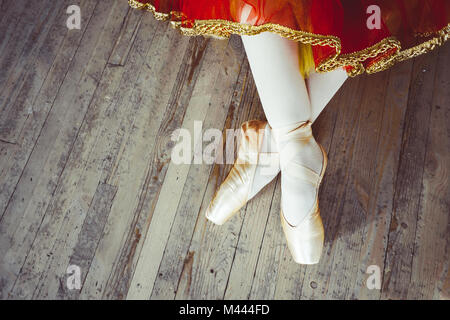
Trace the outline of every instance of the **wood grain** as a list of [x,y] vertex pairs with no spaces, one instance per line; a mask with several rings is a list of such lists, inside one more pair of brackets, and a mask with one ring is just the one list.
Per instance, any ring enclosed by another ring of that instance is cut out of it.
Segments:
[[[247,119],[265,119],[240,36],[233,36],[228,40],[182,36],[167,23],[156,20],[147,13],[129,8],[126,1],[98,0],[62,1],[39,0],[31,2],[18,1],[0,1],[0,218],[0,299],[450,299],[449,257],[450,79],[448,44],[433,52],[399,64],[385,72],[348,79],[313,126],[314,133],[329,155],[329,165],[319,195],[326,236],[323,254],[319,265],[301,266],[293,263],[280,226],[280,182],[278,176],[224,226],[213,225],[204,216],[205,209],[231,168],[230,164],[191,163],[179,165],[170,160],[175,142],[171,138],[176,129],[183,128],[196,138],[197,148],[208,146],[200,134],[213,127],[225,136],[228,129],[237,129]],[[82,30],[68,30],[65,24],[68,6],[76,3],[82,9]],[[367,268],[372,265],[380,267],[383,288],[370,290],[367,286]],[[72,290],[66,286],[70,265],[80,266],[82,289]]]

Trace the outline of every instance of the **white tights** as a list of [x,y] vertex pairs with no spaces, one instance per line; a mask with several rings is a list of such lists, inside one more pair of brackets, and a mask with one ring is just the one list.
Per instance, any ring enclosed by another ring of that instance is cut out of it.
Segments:
[[[342,68],[325,74],[312,73],[306,83],[299,70],[299,61],[297,43],[269,32],[265,32],[258,35],[250,36],[241,36],[263,108],[270,127],[266,127],[261,152],[275,153],[283,149],[284,144],[279,137],[277,142],[276,136],[281,137],[302,123],[315,120],[347,78],[347,74]],[[283,172],[282,169],[282,204],[286,220],[292,225],[296,225],[302,221],[314,203],[316,191],[313,186]],[[289,149],[293,153],[292,160],[320,174],[322,166],[323,156],[318,144],[313,139],[296,150]],[[258,166],[250,195],[250,199],[277,175],[277,170],[273,170],[269,175],[263,166]]]

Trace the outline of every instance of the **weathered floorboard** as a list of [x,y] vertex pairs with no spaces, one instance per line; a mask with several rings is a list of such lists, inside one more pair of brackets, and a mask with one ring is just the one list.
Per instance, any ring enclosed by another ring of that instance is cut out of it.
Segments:
[[[224,137],[228,129],[237,129],[247,119],[265,119],[240,37],[234,35],[228,40],[183,37],[166,23],[156,20],[148,13],[130,8],[125,0],[0,1],[0,200],[0,299],[372,299],[450,299],[449,252],[450,84],[450,46],[402,63],[382,73],[348,79],[313,126],[314,133],[329,155],[329,165],[318,197],[325,228],[325,245],[320,264],[301,267],[292,261],[280,224],[280,182],[279,175],[223,227],[211,224],[203,215],[217,188],[229,172],[232,164],[189,163],[180,165],[170,160],[175,143],[170,137],[181,127],[191,134],[190,145],[207,150],[212,140],[201,140],[206,129],[217,129]],[[67,6],[79,4],[82,15],[82,30],[67,30]],[[366,286],[368,266],[379,266],[382,289],[370,289]],[[68,266],[79,266],[81,273],[81,290],[67,288]],[[227,140],[224,151],[235,142]],[[199,154],[192,153],[189,159],[196,160]],[[202,133],[196,126],[201,122]]]
[[383,279],[382,298],[402,299],[407,298],[409,285],[405,287],[406,283],[410,284],[415,247],[415,241],[419,212],[426,152],[430,125],[430,118],[437,65],[437,50],[427,55],[421,56],[415,59],[414,63],[409,97],[406,112],[398,171],[394,194],[394,203],[389,230],[387,248],[387,253]]

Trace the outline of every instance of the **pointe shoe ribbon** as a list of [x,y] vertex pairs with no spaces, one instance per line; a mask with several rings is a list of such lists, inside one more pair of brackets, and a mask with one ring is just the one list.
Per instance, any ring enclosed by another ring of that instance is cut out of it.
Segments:
[[314,205],[304,219],[297,223],[289,222],[283,212],[283,207],[281,207],[280,216],[282,227],[287,241],[288,247],[295,262],[301,264],[314,264],[319,262],[323,246],[324,238],[324,231],[319,209],[318,192],[327,164],[327,159],[326,152],[320,144],[319,145],[323,155],[322,171],[318,174],[312,170],[292,160],[295,155],[302,146],[306,146],[313,138],[310,121],[289,127],[273,130],[280,152],[280,165],[282,174],[293,176],[301,180],[312,184],[316,189]]
[[268,165],[273,172],[274,164],[276,165],[275,174],[267,172],[275,177],[279,170],[278,161],[278,153],[262,153],[260,151],[265,129],[267,125],[267,121],[252,120],[242,124],[240,134],[240,143],[236,160],[230,172],[219,188],[207,209],[205,214],[207,219],[216,224],[222,225],[240,210],[254,194],[252,194],[252,186],[258,164]]
[[[318,186],[320,179],[320,175],[308,168],[292,160],[300,148],[305,146],[313,137],[312,135],[311,122],[308,121],[301,124],[300,126],[296,125],[279,129],[272,129],[275,140],[282,151],[279,154],[280,164],[280,168],[286,171],[300,179],[307,181],[317,186]],[[295,129],[290,128],[295,127]]]

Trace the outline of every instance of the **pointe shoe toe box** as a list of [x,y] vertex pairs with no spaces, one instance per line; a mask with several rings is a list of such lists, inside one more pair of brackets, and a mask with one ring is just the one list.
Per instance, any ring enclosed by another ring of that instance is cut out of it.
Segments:
[[324,240],[324,231],[322,221],[318,213],[308,218],[297,226],[292,226],[284,219],[282,211],[281,213],[281,218],[283,230],[285,234],[289,250],[295,262],[299,264],[317,264],[321,257]]
[[242,124],[241,129],[240,144],[238,152],[238,156],[232,169],[216,193],[205,213],[206,218],[217,225],[222,225],[241,209],[249,199],[249,195],[256,170],[258,157],[267,122],[258,120],[251,120]]
[[246,204],[247,187],[243,184],[238,185],[238,188],[234,183],[234,187],[233,187],[225,181],[225,182],[221,187],[214,197],[210,204],[205,213],[206,218],[210,221],[218,225],[223,225],[227,221]]

